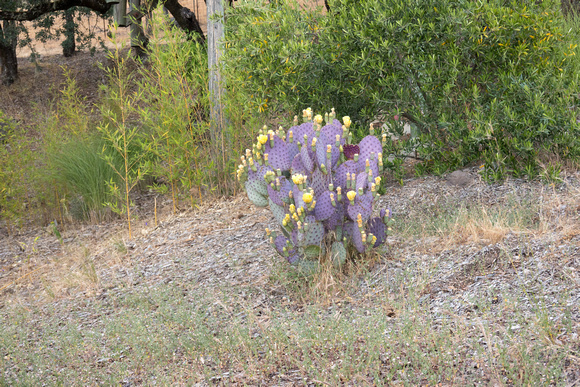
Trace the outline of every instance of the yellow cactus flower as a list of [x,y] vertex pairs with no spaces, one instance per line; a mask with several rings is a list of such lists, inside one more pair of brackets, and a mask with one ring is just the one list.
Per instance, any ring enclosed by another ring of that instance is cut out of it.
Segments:
[[313,195],[310,193],[304,193],[302,197],[303,201],[306,203],[311,203],[313,199]]
[[294,174],[296,175],[292,175],[292,180],[296,185],[301,184],[301,175],[299,174]]
[[343,119],[344,126],[348,129],[350,126],[352,122],[351,121],[350,117],[348,116],[344,116]]
[[381,177],[379,176],[378,175],[375,179],[375,183],[377,186],[380,185],[381,181]]
[[296,209],[294,204],[290,204],[289,209],[289,210],[291,214],[295,213]]
[[264,144],[268,141],[268,136],[264,134],[258,136],[258,143],[263,145]]
[[351,201],[353,201],[354,200],[356,196],[356,192],[354,191],[349,191],[347,194],[347,198]]
[[319,114],[314,117],[314,121],[316,124],[320,124],[323,122],[323,118],[322,115]]

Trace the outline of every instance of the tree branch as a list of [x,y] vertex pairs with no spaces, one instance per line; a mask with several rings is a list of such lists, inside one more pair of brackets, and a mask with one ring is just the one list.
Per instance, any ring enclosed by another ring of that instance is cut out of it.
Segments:
[[43,15],[50,12],[64,10],[77,6],[87,7],[98,13],[105,14],[113,4],[109,4],[104,0],[43,0],[27,9],[20,9],[13,11],[0,10],[0,20],[29,21],[34,20]]
[[163,4],[167,10],[171,13],[178,25],[187,32],[191,32],[195,34],[194,36],[197,41],[201,43],[205,43],[205,37],[204,33],[196,16],[192,11],[185,7],[180,4],[178,0],[165,0]]

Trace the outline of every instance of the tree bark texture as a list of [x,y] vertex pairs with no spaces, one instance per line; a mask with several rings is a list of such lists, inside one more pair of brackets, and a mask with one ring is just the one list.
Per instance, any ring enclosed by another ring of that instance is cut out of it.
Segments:
[[69,9],[65,11],[64,16],[65,17],[64,30],[65,40],[62,42],[63,54],[64,57],[70,57],[74,54],[76,50],[76,46],[75,35],[76,25],[74,21],[74,9]]
[[215,149],[214,154],[215,160],[220,166],[224,161],[219,158],[226,154],[230,145],[225,137],[226,133],[226,121],[221,103],[225,94],[224,82],[221,76],[219,66],[219,62],[221,55],[221,43],[224,37],[224,26],[222,20],[214,20],[216,14],[223,18],[224,11],[223,0],[207,0],[207,5],[208,57],[209,76],[210,110],[210,134],[211,142]]
[[16,54],[17,40],[17,35],[14,21],[4,20],[0,25],[0,79],[3,85],[11,85],[18,77],[18,63]]

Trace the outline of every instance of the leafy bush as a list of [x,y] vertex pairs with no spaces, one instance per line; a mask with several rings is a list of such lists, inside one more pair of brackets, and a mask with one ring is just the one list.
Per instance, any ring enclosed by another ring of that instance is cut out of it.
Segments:
[[350,117],[344,117],[344,126],[334,118],[334,112],[325,116],[326,126],[322,126],[323,118],[319,115],[312,120],[312,111],[308,108],[304,113],[304,123],[299,126],[297,116],[294,125],[287,133],[282,130],[262,130],[252,151],[248,149],[238,170],[238,179],[244,183],[249,199],[258,206],[269,206],[279,224],[283,236],[266,230],[274,248],[292,264],[297,264],[309,271],[318,266],[318,259],[328,253],[333,264],[339,266],[345,263],[349,250],[352,256],[364,253],[385,243],[389,216],[386,210],[382,210],[379,217],[372,218],[374,200],[380,185],[382,168],[382,143],[373,135],[366,136],[358,145],[351,144]]
[[[575,92],[578,82],[577,29],[568,29],[556,1],[533,2],[438,0],[338,0],[331,3],[331,13],[326,15],[312,10],[300,11],[296,6],[253,4],[230,11],[226,63],[233,80],[244,84],[248,91],[249,105],[261,109],[270,107],[276,110],[295,109],[297,104],[309,102],[316,107],[334,107],[354,112],[353,119],[363,124],[378,118],[386,122],[391,131],[400,131],[403,123],[392,120],[396,116],[413,125],[418,132],[416,137],[390,144],[387,152],[401,156],[413,152],[424,161],[418,170],[439,173],[478,161],[484,161],[483,174],[490,179],[502,179],[509,173],[534,177],[547,155],[576,158],[580,155]],[[394,167],[401,164],[395,161],[388,165]],[[234,71],[234,62],[240,70]]]
[[184,44],[185,34],[182,30],[174,28],[165,13],[159,11],[153,15],[149,44],[147,50],[149,58],[147,65],[140,68],[139,87],[144,105],[138,112],[139,120],[142,126],[148,128],[147,137],[143,139],[157,157],[151,169],[154,176],[160,180],[169,183],[175,213],[178,206],[180,193],[184,191],[189,193],[190,203],[192,207],[197,199],[192,193],[197,189],[201,201],[201,192],[198,188],[202,184],[208,170],[199,167],[208,163],[207,152],[202,152],[206,141],[205,134],[208,129],[207,111],[209,106],[208,91],[207,50],[196,41]]

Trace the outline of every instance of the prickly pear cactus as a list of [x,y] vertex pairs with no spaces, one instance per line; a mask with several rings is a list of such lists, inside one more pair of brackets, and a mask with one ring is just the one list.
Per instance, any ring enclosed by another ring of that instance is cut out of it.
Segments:
[[385,243],[390,217],[390,209],[382,209],[378,217],[373,217],[373,207],[381,181],[383,166],[382,151],[386,135],[380,141],[372,132],[358,144],[352,144],[351,122],[349,117],[343,117],[343,124],[336,119],[334,109],[324,117],[320,115],[314,116],[310,108],[303,111],[303,123],[299,124],[296,116],[294,126],[285,131],[281,128],[275,131],[264,127],[258,135],[256,144],[243,155],[237,174],[238,178],[245,186],[249,199],[257,206],[269,206],[282,232],[281,236],[267,229],[267,235],[274,249],[292,264],[298,265],[302,270],[311,271],[318,267],[319,258],[326,257],[338,268],[349,259]]

